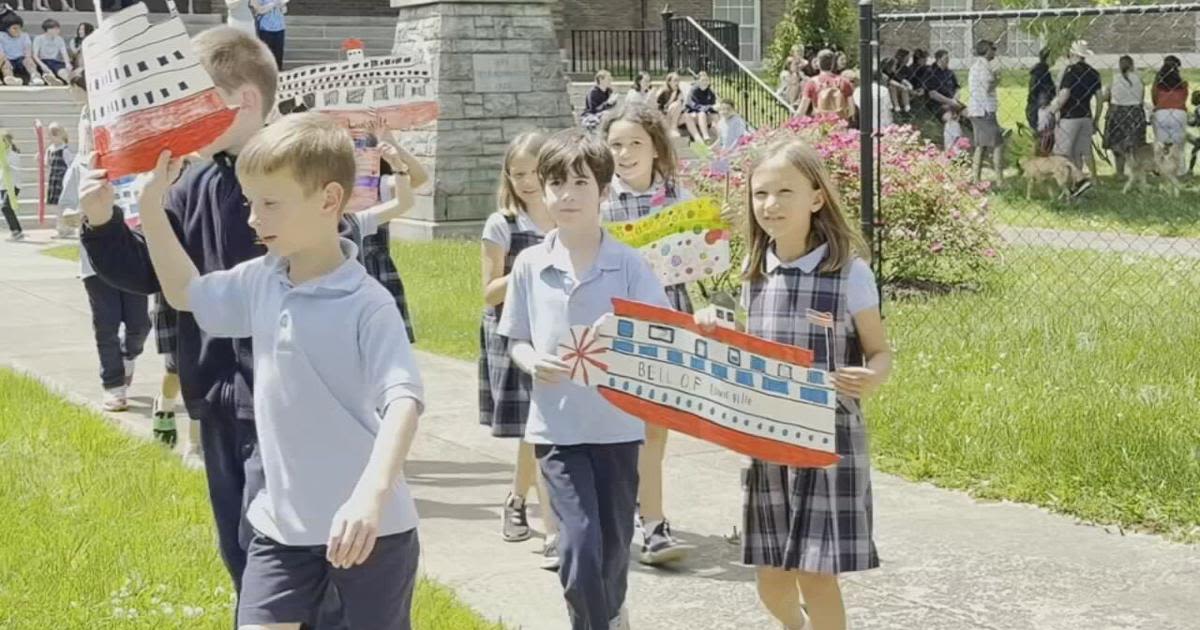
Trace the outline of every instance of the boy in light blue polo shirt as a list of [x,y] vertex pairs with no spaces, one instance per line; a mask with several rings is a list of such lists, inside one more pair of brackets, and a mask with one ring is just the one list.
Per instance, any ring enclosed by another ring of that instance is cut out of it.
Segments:
[[573,630],[628,629],[628,614],[624,604],[638,482],[638,451],[645,434],[642,422],[611,405],[594,390],[568,380],[569,369],[556,355],[559,342],[569,338],[570,326],[589,325],[613,309],[611,298],[625,298],[670,308],[662,285],[638,252],[614,239],[600,227],[600,201],[607,198],[614,171],[613,159],[606,144],[577,128],[552,135],[538,154],[538,172],[548,207],[558,226],[541,244],[525,249],[514,262],[498,332],[512,341],[510,353],[518,366],[535,377],[525,439],[533,445],[550,494],[551,506],[560,523],[560,576]]
[[261,130],[238,155],[237,175],[251,207],[250,222],[269,253],[228,270],[200,276],[177,237],[169,216],[163,209],[163,197],[177,163],[165,152],[141,196],[141,218],[152,262],[166,298],[178,311],[191,311],[200,327],[211,335],[253,339],[255,375],[254,408],[266,483],[246,514],[254,529],[238,605],[238,624],[294,627],[311,621],[330,581],[338,590],[351,628],[407,629],[418,556],[417,513],[401,472],[422,408],[422,386],[401,317],[389,292],[367,275],[351,242],[339,239],[337,225],[354,183],[355,165],[351,136],[330,119],[319,114],[296,114]]

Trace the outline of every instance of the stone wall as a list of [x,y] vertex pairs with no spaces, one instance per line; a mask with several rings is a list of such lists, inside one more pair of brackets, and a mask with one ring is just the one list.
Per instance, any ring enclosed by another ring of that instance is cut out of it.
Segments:
[[405,144],[431,166],[436,185],[431,199],[415,208],[405,228],[409,236],[437,236],[466,232],[477,233],[479,223],[495,209],[495,192],[503,154],[509,141],[528,129],[560,130],[574,124],[549,2],[533,2],[441,3],[399,8],[394,53],[423,54],[432,61],[440,116],[433,129],[405,134]]

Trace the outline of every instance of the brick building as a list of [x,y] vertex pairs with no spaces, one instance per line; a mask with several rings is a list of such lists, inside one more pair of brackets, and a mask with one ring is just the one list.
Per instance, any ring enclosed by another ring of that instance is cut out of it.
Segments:
[[[969,64],[974,42],[980,39],[989,39],[997,43],[999,55],[1007,66],[1033,64],[1045,40],[1036,33],[1066,28],[1088,42],[1096,56],[1091,62],[1097,67],[1116,68],[1118,56],[1129,53],[1142,68],[1161,62],[1162,55],[1173,54],[1181,57],[1186,67],[1200,67],[1200,12],[1090,17],[1017,19],[990,19],[962,21],[919,21],[884,24],[880,32],[881,53],[890,56],[897,48],[935,50],[944,49],[950,52],[953,66],[960,68]],[[901,12],[950,12],[996,10],[1006,8],[997,0],[925,0],[914,5],[906,3],[903,8],[890,8],[886,2],[880,8],[880,13]],[[1042,7],[1052,6],[1046,0],[1042,0]],[[1092,1],[1080,4],[1092,7]],[[1053,6],[1061,6],[1065,3],[1055,2]]]

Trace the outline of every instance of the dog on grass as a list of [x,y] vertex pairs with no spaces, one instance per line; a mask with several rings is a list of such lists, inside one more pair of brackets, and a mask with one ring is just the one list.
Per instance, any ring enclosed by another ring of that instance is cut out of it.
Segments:
[[1161,177],[1168,193],[1175,197],[1180,196],[1181,184],[1176,174],[1183,145],[1166,145],[1160,148],[1151,144],[1143,144],[1134,149],[1128,159],[1129,175],[1122,192],[1127,193],[1135,186],[1144,191],[1148,184],[1149,175],[1156,174]]
[[1069,200],[1075,188],[1084,178],[1082,171],[1064,156],[1054,155],[1041,157],[1029,157],[1018,163],[1019,172],[1026,178],[1026,200],[1031,199],[1035,187],[1043,183],[1057,186],[1060,194],[1052,199]]

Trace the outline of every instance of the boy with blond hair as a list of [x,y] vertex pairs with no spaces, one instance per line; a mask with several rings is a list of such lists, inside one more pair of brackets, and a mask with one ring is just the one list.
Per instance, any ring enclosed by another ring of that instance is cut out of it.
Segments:
[[226,270],[201,275],[174,233],[161,200],[176,164],[165,152],[141,196],[141,216],[150,256],[168,302],[180,312],[191,312],[202,329],[215,337],[252,338],[257,379],[254,404],[266,483],[247,511],[253,531],[238,612],[240,628],[296,628],[313,618],[327,583],[338,589],[350,627],[407,629],[418,555],[416,506],[401,475],[422,406],[422,387],[403,321],[389,292],[367,275],[352,242],[339,238],[338,225],[355,181],[355,161],[351,136],[333,120],[319,114],[298,114],[281,119],[252,138],[242,151],[236,170],[251,206],[249,223],[269,250],[267,255]]

